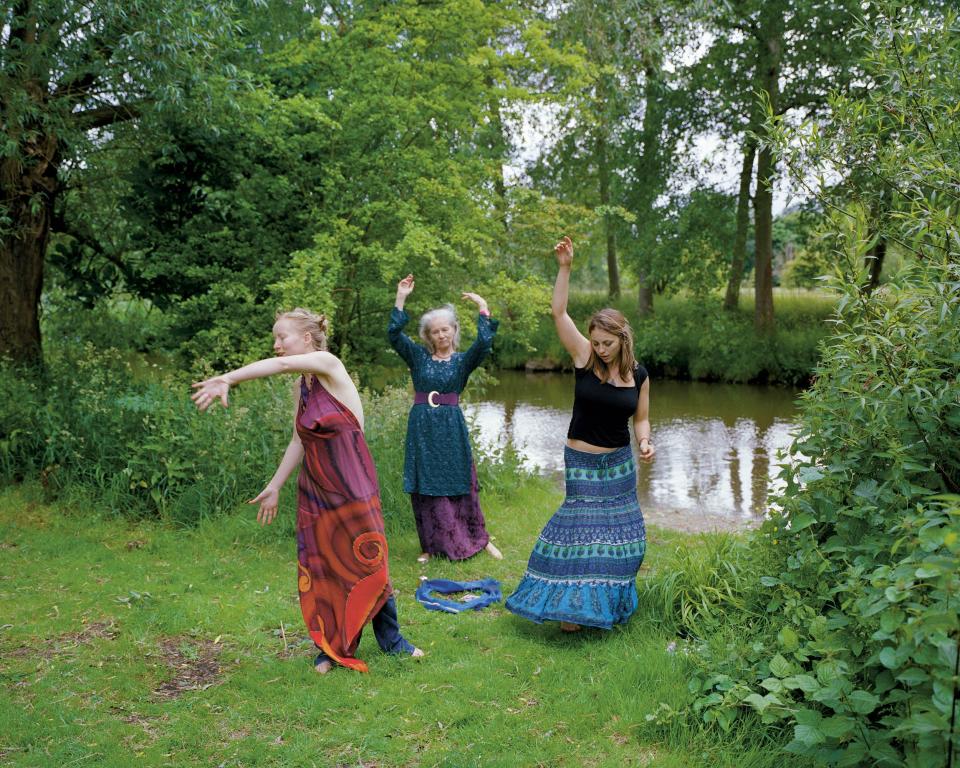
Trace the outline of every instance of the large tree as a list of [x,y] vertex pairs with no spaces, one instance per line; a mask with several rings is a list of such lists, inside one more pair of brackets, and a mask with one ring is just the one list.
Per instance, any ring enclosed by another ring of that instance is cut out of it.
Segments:
[[92,2],[19,0],[5,5],[0,18],[0,124],[6,139],[0,152],[0,355],[21,362],[37,362],[41,356],[39,313],[45,260],[56,203],[67,177],[85,174],[90,154],[107,143],[119,124],[136,121],[182,103],[185,92],[201,90],[208,66],[219,61],[220,44],[233,32],[229,3],[208,4],[187,0],[99,0]]
[[640,314],[652,312],[653,292],[664,284],[665,274],[677,275],[673,265],[663,263],[658,246],[664,213],[659,208],[670,187],[676,151],[684,130],[682,96],[675,78],[677,53],[689,42],[696,18],[703,12],[700,5],[666,0],[638,3],[619,0],[603,4],[573,0],[560,6],[554,39],[581,52],[585,65],[570,78],[559,122],[561,136],[541,157],[534,177],[562,199],[584,203],[595,210],[597,221],[595,240],[606,257],[609,296],[619,296],[624,266],[637,276]]
[[789,114],[809,115],[825,109],[830,92],[849,88],[861,73],[862,41],[844,34],[859,14],[871,12],[852,0],[735,0],[719,5],[710,23],[714,37],[709,51],[691,67],[691,88],[698,92],[704,108],[713,111],[712,126],[722,137],[740,144],[742,161],[739,180],[737,236],[725,304],[736,306],[745,248],[751,180],[755,173],[756,184],[753,195],[755,255],[755,324],[759,331],[771,331],[774,323],[772,264],[773,254],[773,193],[777,177],[776,158],[765,137],[762,105],[776,118]]

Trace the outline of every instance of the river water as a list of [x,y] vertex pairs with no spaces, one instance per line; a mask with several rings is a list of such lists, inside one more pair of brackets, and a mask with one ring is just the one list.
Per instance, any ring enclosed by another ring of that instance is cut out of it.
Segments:
[[[657,451],[654,463],[638,465],[638,495],[647,520],[682,530],[736,529],[750,526],[762,519],[778,487],[779,454],[789,446],[796,417],[795,390],[773,387],[659,380],[651,383],[650,416],[653,441]],[[498,384],[488,387],[482,399],[464,406],[481,450],[501,449],[510,446],[518,452],[525,467],[550,476],[562,485],[562,453],[572,405],[573,374],[497,371]]]

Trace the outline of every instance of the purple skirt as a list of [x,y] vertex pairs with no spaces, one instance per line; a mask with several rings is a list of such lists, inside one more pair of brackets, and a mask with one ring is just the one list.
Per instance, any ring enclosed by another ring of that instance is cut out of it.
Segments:
[[489,540],[482,511],[479,504],[476,468],[471,466],[471,493],[455,496],[429,496],[411,492],[411,500],[418,534],[422,551],[434,555],[441,554],[452,560],[461,560],[471,557],[485,547]]

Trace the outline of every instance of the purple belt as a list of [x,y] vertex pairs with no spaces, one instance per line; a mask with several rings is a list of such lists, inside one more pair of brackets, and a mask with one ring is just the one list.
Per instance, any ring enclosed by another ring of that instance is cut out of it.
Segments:
[[425,392],[416,391],[414,398],[414,404],[427,404],[433,407],[439,407],[440,405],[455,406],[459,405],[459,394],[455,392],[445,393],[438,393],[437,391]]

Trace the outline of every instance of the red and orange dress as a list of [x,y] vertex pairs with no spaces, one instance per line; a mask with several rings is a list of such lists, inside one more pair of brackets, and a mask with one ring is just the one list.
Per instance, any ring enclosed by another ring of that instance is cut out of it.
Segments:
[[327,659],[355,670],[367,672],[366,663],[354,657],[363,627],[370,621],[382,650],[392,653],[412,652],[414,647],[400,635],[388,569],[388,552],[375,467],[356,416],[314,378],[311,385],[301,378],[301,396],[295,425],[305,453],[298,479],[297,510],[298,584],[301,609],[310,635],[321,652],[318,662]]

